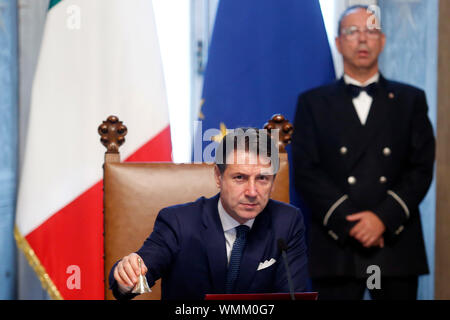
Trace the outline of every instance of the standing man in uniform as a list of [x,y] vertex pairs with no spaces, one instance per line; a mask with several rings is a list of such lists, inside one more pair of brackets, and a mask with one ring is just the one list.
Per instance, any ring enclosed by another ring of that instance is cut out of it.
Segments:
[[314,290],[319,292],[319,299],[362,299],[370,274],[380,271],[381,280],[369,291],[373,299],[416,299],[419,275],[428,273],[428,269],[420,219],[419,206],[432,181],[435,144],[432,127],[427,115],[427,105],[424,92],[414,87],[385,79],[379,72],[378,58],[385,44],[385,37],[375,16],[364,6],[352,6],[341,15],[336,45],[343,58],[345,75],[335,83],[314,89],[299,96],[294,126],[293,149],[296,187],[312,213],[309,266]]

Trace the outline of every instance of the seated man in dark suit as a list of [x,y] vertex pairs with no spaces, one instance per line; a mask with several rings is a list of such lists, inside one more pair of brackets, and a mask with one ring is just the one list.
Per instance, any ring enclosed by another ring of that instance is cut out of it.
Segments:
[[[133,298],[132,289],[136,284],[141,273],[145,275],[150,286],[162,277],[162,299],[203,299],[206,293],[263,293],[288,292],[289,288],[286,273],[277,241],[282,238],[287,244],[287,258],[293,281],[294,290],[298,292],[306,290],[307,270],[307,258],[304,236],[305,230],[300,210],[290,205],[269,199],[278,167],[278,149],[264,130],[250,129],[237,129],[224,137],[216,152],[216,165],[214,169],[214,176],[221,193],[209,199],[202,197],[194,202],[161,209],[155,222],[154,230],[139,250],[126,256],[115,264],[110,273],[110,286],[116,298],[120,299]],[[139,270],[138,258],[143,259]]]

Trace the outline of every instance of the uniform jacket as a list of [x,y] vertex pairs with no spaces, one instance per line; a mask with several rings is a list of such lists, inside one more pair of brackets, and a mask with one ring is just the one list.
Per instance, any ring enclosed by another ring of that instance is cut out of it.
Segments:
[[[225,293],[227,265],[225,238],[218,211],[219,194],[209,199],[202,197],[195,202],[166,208],[159,213],[152,233],[137,252],[142,258],[148,268],[146,278],[151,287],[157,279],[162,278],[162,299],[203,299],[206,293]],[[299,209],[270,199],[265,209],[256,217],[253,225],[247,236],[247,243],[243,253],[236,291],[240,293],[256,293],[289,292],[285,268],[276,241],[281,238],[285,240],[288,246],[287,255],[295,290],[302,291],[306,290],[307,272],[307,256],[304,235],[305,230],[302,215]],[[116,298],[132,298],[134,295],[121,295],[117,289],[117,283],[113,276],[114,265],[110,273],[109,282]],[[259,265],[264,262],[267,267],[263,268]]]
[[[411,86],[387,80],[380,76],[365,127],[361,124],[343,79],[329,85],[311,90],[299,96],[294,125],[293,148],[294,173],[297,189],[311,212],[310,253],[310,272],[312,277],[343,276],[367,277],[366,268],[371,265],[379,265],[382,276],[424,275],[428,270],[418,206],[428,190],[432,179],[435,148],[433,130],[427,115],[427,105],[424,92]],[[365,248],[348,234],[354,224],[345,220],[346,215],[369,209],[377,214],[387,228],[384,234],[385,248]]]

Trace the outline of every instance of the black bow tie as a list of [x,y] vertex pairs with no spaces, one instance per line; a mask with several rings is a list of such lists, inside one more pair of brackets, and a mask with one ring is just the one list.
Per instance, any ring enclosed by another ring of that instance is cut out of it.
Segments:
[[354,98],[358,97],[361,92],[361,91],[365,91],[369,96],[373,97],[376,91],[377,87],[377,82],[373,82],[375,83],[372,83],[367,86],[363,87],[350,84],[349,84],[346,86],[348,91],[353,98]]

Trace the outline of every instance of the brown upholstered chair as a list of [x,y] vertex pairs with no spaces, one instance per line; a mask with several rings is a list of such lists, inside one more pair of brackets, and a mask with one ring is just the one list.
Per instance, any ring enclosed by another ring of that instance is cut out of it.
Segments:
[[[115,116],[111,116],[98,127],[102,143],[107,147],[104,166],[104,249],[105,284],[106,299],[113,299],[112,293],[109,289],[108,276],[113,264],[124,256],[139,249],[153,229],[154,222],[158,213],[162,208],[177,204],[193,201],[201,196],[210,197],[218,192],[213,175],[213,164],[140,163],[120,162],[119,146],[123,143],[127,129]],[[293,126],[280,115],[275,115],[264,127],[270,131],[275,128],[279,130],[280,168],[276,178],[272,198],[280,201],[289,202],[289,170],[287,154],[284,147],[290,142]],[[152,289],[153,292],[136,297],[136,299],[161,299],[160,279]]]

